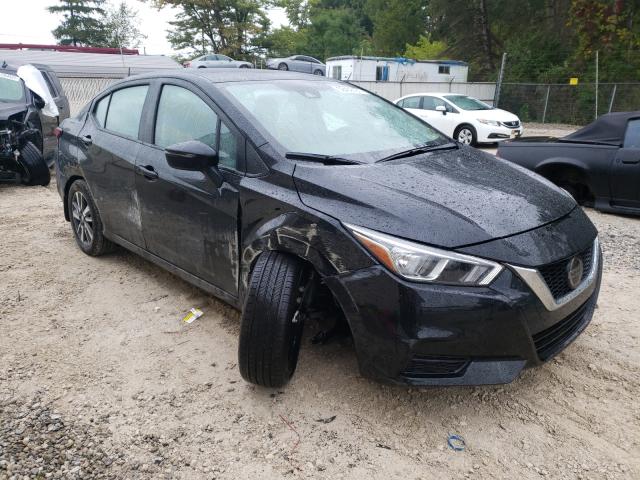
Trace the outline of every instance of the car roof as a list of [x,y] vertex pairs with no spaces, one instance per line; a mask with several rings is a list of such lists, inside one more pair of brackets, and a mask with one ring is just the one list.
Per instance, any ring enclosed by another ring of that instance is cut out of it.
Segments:
[[314,75],[287,71],[252,69],[224,68],[217,69],[193,69],[175,70],[156,72],[137,75],[125,78],[116,84],[144,79],[167,78],[174,78],[195,81],[199,83],[203,81],[214,84],[223,83],[253,81],[296,80],[321,81],[330,81],[332,80]]

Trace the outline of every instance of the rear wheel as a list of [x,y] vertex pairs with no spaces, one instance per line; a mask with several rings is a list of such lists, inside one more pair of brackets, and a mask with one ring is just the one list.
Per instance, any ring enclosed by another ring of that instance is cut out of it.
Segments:
[[247,296],[243,312],[238,354],[240,372],[244,379],[254,384],[273,388],[285,385],[294,373],[297,364],[303,328],[303,316],[300,309],[308,275],[304,263],[293,256],[277,252],[266,252],[259,257],[250,277]]
[[459,142],[465,145],[475,145],[477,141],[477,135],[475,130],[472,126],[468,125],[461,125],[455,130],[454,134],[454,138]]
[[278,70],[285,71],[289,70],[288,65],[285,63],[280,63],[278,67]]
[[242,69],[246,69],[251,68],[247,65],[240,65],[239,68]]
[[26,144],[20,152],[19,161],[23,169],[22,176],[22,183],[31,186],[37,185],[46,186],[50,184],[50,171],[39,149],[32,142],[27,142]]
[[104,237],[103,232],[103,226],[100,215],[93,200],[85,180],[77,180],[70,187],[67,200],[71,223],[75,239],[81,250],[88,255],[93,256],[99,256],[114,250],[114,244]]

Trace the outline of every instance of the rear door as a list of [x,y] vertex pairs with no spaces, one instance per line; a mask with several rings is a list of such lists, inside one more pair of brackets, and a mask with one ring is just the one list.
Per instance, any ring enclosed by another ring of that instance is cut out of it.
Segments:
[[310,62],[305,62],[302,56],[294,56],[289,62],[289,69],[293,71],[301,72],[305,73],[309,73],[310,69]]
[[628,120],[623,146],[618,152],[612,167],[611,182],[611,192],[612,202],[619,206],[635,208],[640,208],[640,118]]
[[[244,144],[239,133],[215,105],[208,96],[188,82],[177,80],[165,80],[154,85],[155,112],[148,116],[150,121],[145,132],[145,143],[138,154],[136,183],[139,193],[143,227],[147,250],[168,262],[218,287],[237,297],[239,258],[239,237],[237,229],[239,201],[239,183],[243,176]],[[209,171],[189,171],[174,169],[166,161],[164,147],[190,140],[198,140],[219,151],[220,162],[219,169],[224,178],[224,183],[218,187]]]
[[142,114],[149,89],[148,83],[140,82],[125,85],[101,97],[94,102],[88,119],[80,132],[78,142],[79,162],[99,211],[106,231],[137,246],[144,247],[138,196],[136,191],[134,170],[136,157],[141,145],[139,135]]

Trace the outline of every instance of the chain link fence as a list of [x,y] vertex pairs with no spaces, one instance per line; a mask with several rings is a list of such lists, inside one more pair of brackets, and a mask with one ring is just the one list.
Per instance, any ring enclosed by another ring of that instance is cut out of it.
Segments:
[[522,122],[556,123],[576,125],[584,125],[593,121],[596,117],[596,107],[598,116],[611,112],[640,110],[640,83],[602,83],[597,86],[597,107],[596,104],[596,83],[583,83],[575,86],[563,84],[503,83],[500,95],[499,108],[510,111],[519,116]]
[[70,107],[70,112],[72,116],[81,110],[83,106],[87,104],[95,95],[119,79],[125,77],[122,75],[115,75],[107,76],[103,75],[89,76],[82,76],[72,75],[61,73],[57,73],[64,91],[69,101]]

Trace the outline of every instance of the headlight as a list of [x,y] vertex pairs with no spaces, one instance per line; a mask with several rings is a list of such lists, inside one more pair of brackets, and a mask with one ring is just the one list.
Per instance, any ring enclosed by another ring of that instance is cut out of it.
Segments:
[[499,264],[488,260],[430,247],[401,239],[361,227],[344,224],[366,250],[390,270],[404,278],[411,281],[474,286],[489,285],[504,268]]
[[479,122],[483,124],[494,126],[500,126],[500,122],[494,120],[482,119],[478,119]]

